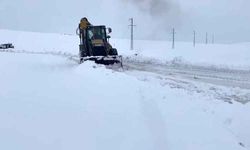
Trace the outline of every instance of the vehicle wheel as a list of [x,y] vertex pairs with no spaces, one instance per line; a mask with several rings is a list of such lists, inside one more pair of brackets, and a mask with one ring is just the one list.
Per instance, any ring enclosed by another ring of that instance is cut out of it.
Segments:
[[109,55],[118,55],[117,49],[113,48],[111,49],[110,50]]

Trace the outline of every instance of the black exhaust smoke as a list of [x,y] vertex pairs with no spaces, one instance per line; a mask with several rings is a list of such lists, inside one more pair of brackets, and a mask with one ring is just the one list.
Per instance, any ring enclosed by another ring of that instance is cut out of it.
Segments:
[[[147,34],[146,36],[152,39],[159,39],[166,38],[166,37],[172,29],[173,27],[177,27],[180,26],[181,20],[181,12],[180,8],[179,3],[173,0],[121,0],[124,4],[128,4],[133,6],[136,10],[142,13],[141,18],[135,18],[140,21],[138,22],[142,22],[145,24],[142,26],[147,26],[144,30]],[[150,29],[152,31],[150,31],[146,29]],[[135,16],[137,15],[139,14],[135,14]],[[161,33],[165,33],[164,35]],[[142,34],[142,32],[139,33]]]
[[149,14],[154,17],[160,16],[164,16],[165,15],[174,7],[174,3],[170,0],[123,0],[121,1],[128,2],[135,5],[139,10]]

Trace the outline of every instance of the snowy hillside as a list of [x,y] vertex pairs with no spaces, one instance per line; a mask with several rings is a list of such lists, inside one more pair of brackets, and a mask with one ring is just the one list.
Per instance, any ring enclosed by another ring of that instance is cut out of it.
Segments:
[[[136,41],[136,52],[131,52],[128,47],[129,40],[112,40],[112,43],[124,57],[124,69],[108,69],[104,66],[95,64],[91,62],[86,62],[80,65],[68,57],[78,54],[78,37],[71,35],[47,34],[0,30],[0,43],[11,42],[16,47],[10,52],[0,52],[0,116],[1,120],[0,129],[0,149],[10,150],[14,149],[25,150],[66,150],[70,149],[107,150],[164,150],[168,149],[172,150],[195,149],[209,150],[214,149],[237,150],[250,149],[250,134],[249,130],[250,96],[249,78],[250,58],[249,52],[250,44],[214,45],[207,46],[200,44],[194,49],[190,43],[177,43],[177,48],[172,51],[170,43],[161,41]],[[44,52],[39,54],[29,52]]]

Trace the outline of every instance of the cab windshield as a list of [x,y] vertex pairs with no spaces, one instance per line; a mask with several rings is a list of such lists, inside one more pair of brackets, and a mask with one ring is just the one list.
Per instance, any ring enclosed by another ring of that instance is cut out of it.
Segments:
[[105,29],[100,27],[92,27],[94,28],[89,28],[88,33],[88,38],[92,40],[97,39],[103,39],[104,41],[105,37]]

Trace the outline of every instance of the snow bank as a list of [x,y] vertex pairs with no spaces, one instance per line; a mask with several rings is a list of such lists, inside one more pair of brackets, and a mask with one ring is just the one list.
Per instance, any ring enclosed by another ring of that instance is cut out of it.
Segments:
[[133,56],[132,59],[137,59],[137,61],[145,60],[150,61],[154,63],[178,63],[182,65],[191,65],[198,66],[215,67],[229,69],[244,69],[250,70],[250,43],[226,44],[198,44],[194,48],[191,42],[176,42],[175,50],[171,48],[172,44],[171,42],[163,41],[151,41],[139,40],[135,41],[135,50],[131,51],[129,47],[129,40],[112,40],[113,45],[117,45],[116,46],[121,54],[131,57],[131,54],[137,54],[137,57]]
[[77,36],[61,34],[46,33],[28,32],[20,31],[4,30],[0,30],[0,43],[13,43],[13,46],[14,44],[16,50],[37,51],[37,52],[52,51],[56,51],[69,52],[78,53],[78,50],[79,40]]

